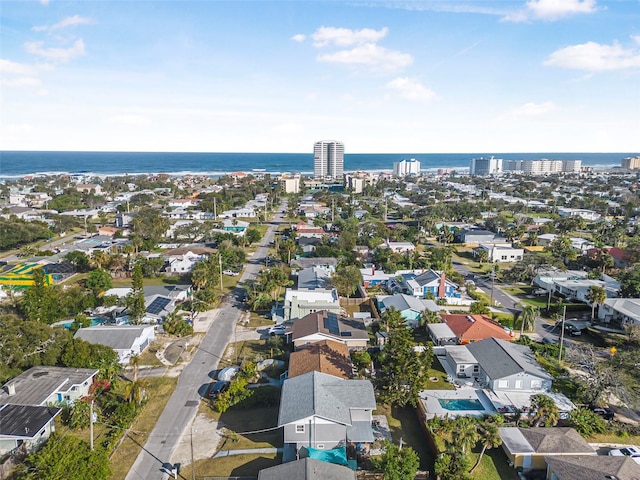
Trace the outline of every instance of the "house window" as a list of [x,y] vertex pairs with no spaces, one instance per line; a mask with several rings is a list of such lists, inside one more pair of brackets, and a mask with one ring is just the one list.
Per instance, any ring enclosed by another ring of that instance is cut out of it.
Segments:
[[542,381],[540,380],[531,380],[531,389],[535,389],[537,390],[542,389]]
[[459,365],[458,367],[458,371],[459,373],[463,373],[465,370],[465,365]]
[[521,380],[515,380],[515,383],[514,388],[517,389],[522,389],[523,387],[523,381]]
[[305,431],[305,425],[303,424],[296,424],[295,429],[296,433],[304,433]]
[[474,365],[473,368],[473,373],[476,374],[474,373],[479,373],[479,365]]
[[509,381],[507,380],[499,380],[497,383],[497,388],[508,388],[509,384]]

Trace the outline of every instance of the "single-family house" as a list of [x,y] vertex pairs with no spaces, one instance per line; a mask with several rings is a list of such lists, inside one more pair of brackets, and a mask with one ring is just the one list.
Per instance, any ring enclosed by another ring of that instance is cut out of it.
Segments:
[[627,268],[632,262],[632,254],[630,251],[626,250],[616,247],[612,247],[607,249],[607,253],[613,258],[614,264],[614,268]]
[[[435,298],[453,298],[460,297],[460,294],[456,292],[458,286],[454,283],[447,279],[445,273],[432,270],[427,270],[419,274],[408,273],[400,275],[400,283],[398,284],[395,278],[389,279],[388,285],[396,283],[397,289],[405,293],[418,297],[424,297],[431,295]],[[395,289],[391,287],[392,292]]]
[[291,339],[296,349],[305,345],[325,340],[330,340],[345,344],[349,350],[353,350],[366,349],[369,338],[364,322],[362,319],[344,317],[333,312],[323,310],[316,312],[307,314],[307,315],[294,321],[291,330]]
[[580,217],[588,221],[595,221],[600,219],[602,215],[592,210],[575,208],[559,207],[558,206],[557,210],[560,217],[566,218],[574,216]]
[[34,366],[8,381],[0,391],[0,404],[29,405],[41,405],[39,406],[69,404],[88,395],[95,378],[99,371],[95,369],[43,366]]
[[456,236],[456,240],[462,243],[472,244],[489,243],[495,241],[498,237],[495,233],[487,230],[477,229],[466,229],[459,232]]
[[640,324],[640,299],[636,298],[607,298],[604,303],[598,307],[598,319],[605,323],[609,323],[623,329],[627,325],[636,325]]
[[488,261],[497,263],[506,262],[514,262],[522,260],[524,253],[524,248],[514,248],[510,243],[481,243],[473,252],[474,256],[480,256],[479,250],[483,250],[486,251],[487,259]]
[[356,480],[356,472],[349,467],[320,460],[305,457],[300,459],[271,467],[261,470],[258,474],[258,480]]
[[285,292],[285,297],[283,305],[283,321],[292,321],[301,318],[310,313],[325,310],[338,314],[342,311],[341,307],[339,303],[339,297],[336,288],[326,289],[317,288],[313,290],[297,289],[291,289],[287,288]]
[[372,412],[376,407],[373,385],[367,380],[347,380],[316,371],[285,380],[282,389],[278,421],[278,426],[284,429],[284,449],[283,460],[295,458],[298,450],[302,447],[309,447],[319,450],[327,450],[349,444],[370,443],[374,441],[372,426]]
[[292,259],[289,265],[293,268],[302,270],[314,267],[320,269],[324,270],[330,274],[335,272],[338,262],[337,258],[331,257],[300,257],[302,258]]
[[539,271],[537,275],[533,280],[533,284],[549,292],[554,290],[556,281],[573,280],[587,279],[587,272],[576,270],[568,270],[564,271],[554,268],[551,269]]
[[485,315],[449,314],[441,314],[442,321],[447,325],[455,335],[459,344],[464,344],[476,342],[489,338],[495,338],[501,340],[509,341],[513,340],[512,332]]
[[478,382],[485,385],[494,392],[507,391],[525,392],[534,394],[547,392],[551,390],[553,378],[536,360],[533,353],[529,347],[512,343],[494,338],[490,338],[465,346],[477,361],[479,365]]
[[353,366],[349,354],[348,346],[345,343],[332,340],[323,340],[302,346],[290,354],[288,375],[288,379],[314,371],[324,373],[345,379],[350,379],[353,375]]
[[498,432],[502,440],[502,447],[511,465],[516,469],[522,469],[525,473],[534,470],[547,470],[547,465],[544,457],[561,457],[565,455],[595,456],[596,452],[577,431],[569,427],[537,427],[533,428],[501,427]]
[[636,463],[635,459],[628,456],[586,455],[564,455],[550,455],[545,457],[547,467],[546,480],[636,480],[640,479],[640,464]]
[[103,236],[113,237],[118,231],[121,231],[119,229],[111,226],[103,226],[98,228],[98,235]]
[[393,294],[395,295],[376,296],[376,302],[381,313],[385,312],[389,309],[393,308],[399,312],[406,321],[408,326],[412,328],[418,328],[422,311],[427,310],[436,313],[440,311],[440,307],[432,300],[425,300],[411,295],[401,294]]
[[326,233],[323,228],[308,224],[304,222],[300,222],[295,225],[296,233],[297,237],[302,238],[320,238],[325,237]]
[[24,453],[29,453],[38,449],[50,436],[54,429],[54,419],[61,413],[62,409],[58,407],[35,405],[2,404],[0,408],[0,456],[15,452],[22,448]]
[[332,288],[331,277],[331,273],[324,269],[319,267],[310,267],[298,271],[294,276],[297,280],[296,285],[299,290],[305,290],[328,289]]
[[386,273],[382,270],[378,270],[372,265],[367,268],[361,268],[360,270],[363,280],[363,285],[365,288],[376,285],[385,284],[396,275],[392,274]]
[[384,243],[378,246],[378,248],[384,248],[389,249],[395,253],[405,253],[410,252],[415,250],[415,245],[410,242],[402,242],[390,241],[387,239]]
[[458,343],[458,339],[456,335],[446,323],[436,323],[432,324],[427,324],[427,331],[431,340],[435,346],[454,345]]
[[198,262],[208,257],[205,255],[199,255],[189,251],[181,255],[171,255],[164,257],[166,262],[163,270],[168,273],[186,273],[191,271],[197,262]]
[[468,349],[466,345],[450,345],[445,348],[445,355],[440,361],[446,362],[450,368],[446,370],[454,372],[456,377],[461,378],[477,378],[479,375],[480,367],[478,362]]
[[310,237],[300,237],[296,239],[297,245],[301,248],[304,254],[308,254],[314,252],[315,252],[317,246],[321,244],[322,240],[318,238]]
[[589,304],[591,303],[588,299],[591,287],[595,286],[603,288],[608,298],[614,298],[618,296],[620,285],[617,281],[613,280],[609,281],[589,279],[585,279],[571,280],[560,280],[554,282],[554,291],[555,295],[561,296],[571,301],[575,300]]
[[118,355],[119,364],[127,364],[132,356],[141,354],[153,341],[155,337],[155,331],[153,326],[98,326],[78,329],[73,338],[79,338],[93,344],[101,344],[112,348]]
[[226,232],[239,233],[244,233],[251,223],[245,221],[241,221],[233,219],[224,219],[222,223],[222,230]]

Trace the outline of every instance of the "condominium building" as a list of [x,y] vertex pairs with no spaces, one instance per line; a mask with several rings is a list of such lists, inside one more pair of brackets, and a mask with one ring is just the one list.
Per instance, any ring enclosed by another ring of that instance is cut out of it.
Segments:
[[283,174],[280,178],[280,183],[284,192],[287,193],[300,193],[300,182],[301,178],[300,174]]
[[502,169],[503,159],[497,159],[492,156],[489,158],[483,158],[483,157],[471,159],[470,166],[470,175],[493,175],[502,173]]
[[640,169],[640,156],[636,156],[634,157],[629,157],[622,159],[621,164],[621,168],[625,170],[631,170]]
[[352,172],[344,175],[345,185],[346,188],[350,189],[353,193],[358,194],[363,192],[366,185],[371,185],[375,183],[378,178],[370,172]]
[[401,177],[420,174],[420,162],[415,159],[406,160],[402,159],[404,160],[398,162],[394,162],[393,166],[393,170],[394,176]]
[[559,173],[579,173],[581,170],[581,160],[555,160],[542,159],[538,160],[509,160],[504,163],[504,172],[518,172],[530,175],[539,175]]
[[342,177],[344,168],[344,144],[336,141],[319,141],[314,144],[314,178],[328,178],[337,179]]

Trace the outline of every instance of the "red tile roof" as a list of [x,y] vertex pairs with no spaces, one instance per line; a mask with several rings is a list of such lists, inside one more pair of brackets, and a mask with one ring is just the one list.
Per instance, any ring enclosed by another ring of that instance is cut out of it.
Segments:
[[460,343],[465,343],[474,342],[488,338],[495,338],[509,341],[513,338],[501,325],[485,315],[475,315],[453,314],[449,315],[441,314],[443,320],[455,334]]

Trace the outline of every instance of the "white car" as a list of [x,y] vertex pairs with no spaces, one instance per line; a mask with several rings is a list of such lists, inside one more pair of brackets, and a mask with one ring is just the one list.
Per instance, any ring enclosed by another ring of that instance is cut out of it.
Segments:
[[628,456],[632,458],[636,463],[640,464],[640,447],[634,446],[629,446],[617,449],[613,449],[608,452],[608,455],[613,456]]
[[223,273],[224,275],[233,276],[238,276],[239,274],[240,273],[232,270],[224,270]]
[[269,328],[268,332],[270,336],[283,335],[285,335],[286,328],[283,324],[279,324],[273,326]]

